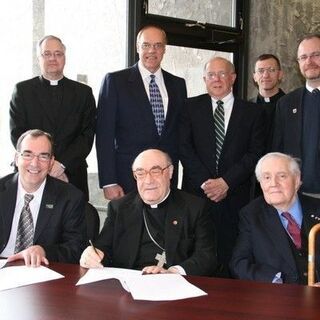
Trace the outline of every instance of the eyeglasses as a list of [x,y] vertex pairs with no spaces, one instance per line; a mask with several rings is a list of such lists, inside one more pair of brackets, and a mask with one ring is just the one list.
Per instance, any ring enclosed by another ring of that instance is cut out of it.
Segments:
[[27,161],[31,161],[36,157],[41,162],[49,162],[52,157],[53,156],[49,153],[41,153],[37,155],[31,152],[27,151],[24,151],[20,153],[20,155],[23,159],[23,160]]
[[205,75],[207,79],[212,80],[215,78],[226,78],[230,73],[228,72],[220,71],[218,72],[209,72],[205,74],[207,75]]
[[142,180],[146,178],[147,174],[150,174],[151,177],[154,178],[161,176],[165,170],[171,166],[171,164],[170,164],[163,168],[162,168],[159,166],[155,166],[153,167],[149,170],[147,170],[140,168],[134,171],[133,172],[134,178],[137,180]]
[[41,56],[45,59],[47,60],[51,58],[52,57],[54,57],[56,59],[60,59],[64,57],[64,53],[61,51],[49,52],[51,51],[46,51],[43,53],[41,53]]
[[279,70],[279,69],[273,67],[270,67],[266,68],[260,68],[255,71],[255,73],[259,73],[257,74],[262,75],[266,72],[270,74],[270,73],[272,74]]
[[142,50],[145,50],[146,51],[151,49],[152,48],[155,50],[159,50],[164,48],[165,45],[163,43],[159,42],[153,44],[149,43],[145,43],[145,42],[140,45]]
[[317,52],[314,52],[308,55],[307,54],[301,55],[301,56],[297,58],[297,61],[301,63],[301,62],[305,62],[308,58],[315,60],[319,60],[320,58],[320,51],[315,51]]

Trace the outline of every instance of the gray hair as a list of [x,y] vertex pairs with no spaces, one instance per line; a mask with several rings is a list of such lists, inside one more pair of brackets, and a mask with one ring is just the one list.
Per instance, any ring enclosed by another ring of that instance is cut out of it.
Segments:
[[23,141],[27,136],[31,136],[32,138],[45,137],[46,137],[50,144],[51,148],[51,153],[53,153],[53,145],[54,145],[52,136],[48,133],[42,130],[38,129],[30,129],[32,130],[28,130],[22,134],[21,135],[18,139],[16,147],[16,151],[19,152],[21,151],[21,145]]
[[209,63],[210,63],[215,60],[220,60],[225,62],[230,70],[231,73],[235,73],[235,68],[233,63],[227,59],[223,57],[217,56],[210,58],[205,64],[203,70],[203,74],[206,75],[206,69]]
[[37,56],[39,57],[41,54],[41,47],[42,43],[46,40],[55,40],[59,42],[60,42],[61,45],[63,49],[64,54],[66,50],[66,47],[60,38],[57,37],[53,35],[47,35],[45,36],[38,41],[37,48]]
[[294,175],[297,176],[301,174],[299,162],[300,162],[300,160],[289,155],[283,153],[277,152],[270,152],[272,153],[268,153],[261,158],[260,159],[257,164],[255,170],[255,174],[258,181],[260,182],[262,177],[262,168],[261,168],[264,161],[271,158],[278,158],[285,159],[288,163],[289,167],[289,171]]

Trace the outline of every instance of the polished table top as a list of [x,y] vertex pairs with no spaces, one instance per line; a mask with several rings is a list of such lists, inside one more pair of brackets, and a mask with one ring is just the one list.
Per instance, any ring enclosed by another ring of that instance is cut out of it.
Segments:
[[186,277],[190,282],[207,292],[208,296],[194,298],[182,300],[164,302],[136,301],[125,291],[117,280],[107,280],[76,287],[75,283],[87,270],[76,265],[52,263],[49,267],[65,276],[65,278],[48,282],[36,284],[0,292],[0,319],[44,320],[49,319],[113,319],[130,320],[141,319],[145,320],[154,319],[194,320],[199,319],[265,320],[278,319],[320,319],[320,288],[296,285],[279,285],[246,281],[201,277]]

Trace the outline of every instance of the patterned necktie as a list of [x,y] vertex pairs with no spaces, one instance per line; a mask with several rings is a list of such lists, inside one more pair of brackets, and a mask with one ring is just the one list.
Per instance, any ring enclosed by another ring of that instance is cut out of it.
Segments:
[[296,247],[299,249],[301,248],[301,240],[300,227],[289,212],[283,212],[282,215],[284,217],[288,220],[287,230],[291,237]]
[[219,100],[217,102],[217,107],[214,114],[215,135],[216,141],[216,171],[218,171],[218,166],[222,148],[224,140],[225,134],[224,118],[224,114],[223,101]]
[[18,225],[17,237],[16,240],[15,249],[15,253],[19,252],[33,245],[34,229],[33,220],[29,205],[30,201],[35,197],[31,194],[25,194],[24,199],[24,206],[23,206]]
[[156,125],[159,136],[160,136],[164,125],[164,110],[163,103],[159,88],[155,81],[155,75],[151,74],[150,76],[151,80],[149,84],[150,102],[150,103],[152,107],[152,111],[154,115]]
[[316,88],[312,90],[312,94],[318,96],[320,92],[320,90],[317,88]]

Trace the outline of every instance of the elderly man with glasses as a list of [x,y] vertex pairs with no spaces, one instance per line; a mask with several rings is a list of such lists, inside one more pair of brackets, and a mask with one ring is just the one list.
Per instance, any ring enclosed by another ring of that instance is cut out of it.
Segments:
[[17,173],[10,174],[0,179],[0,257],[8,257],[8,261],[23,260],[27,266],[36,267],[43,263],[47,265],[50,261],[70,263],[77,263],[85,244],[86,236],[85,213],[85,201],[83,193],[71,184],[64,182],[48,175],[55,161],[53,153],[53,143],[50,135],[40,130],[36,129],[28,131],[21,135],[17,142],[17,150],[15,156],[15,163],[18,169]]
[[83,252],[80,262],[81,266],[88,268],[98,268],[104,266],[139,269],[146,273],[165,273],[169,272],[192,275],[211,275],[215,272],[216,260],[216,249],[215,234],[210,212],[206,201],[181,191],[170,188],[170,180],[173,174],[173,166],[170,157],[165,153],[156,149],[150,149],[138,154],[132,166],[133,175],[136,180],[138,192],[134,191],[120,199],[111,201],[108,208],[108,216],[98,239],[94,244],[95,248],[90,246]]

